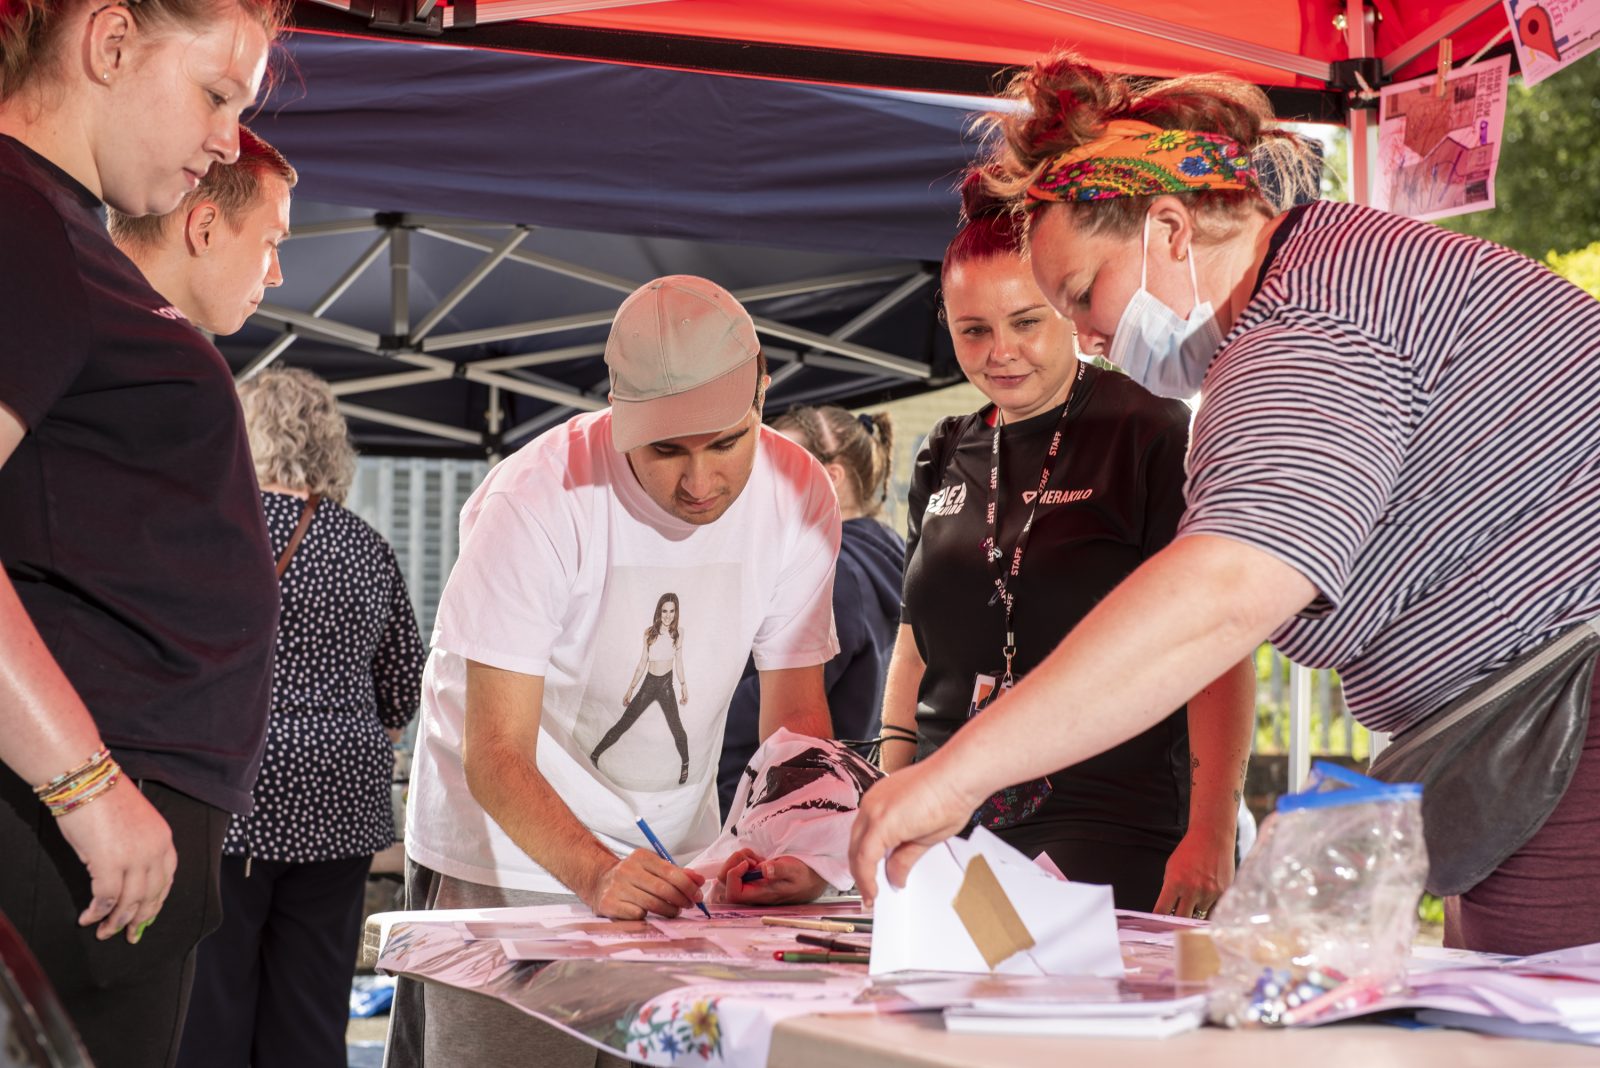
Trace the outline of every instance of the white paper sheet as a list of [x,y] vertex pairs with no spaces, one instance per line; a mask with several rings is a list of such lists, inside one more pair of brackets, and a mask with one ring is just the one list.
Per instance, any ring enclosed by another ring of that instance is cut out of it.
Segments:
[[1423,1009],[1416,1013],[1419,1022],[1446,1027],[1469,1030],[1496,1036],[1593,1045],[1600,1045],[1600,1034],[1583,1034],[1555,1024],[1527,1024],[1501,1018],[1437,1009]]
[[1494,181],[1502,146],[1510,57],[1503,56],[1450,72],[1442,96],[1433,76],[1388,85],[1381,89],[1377,178],[1373,206],[1418,219],[1433,220],[1495,207]]
[[1504,0],[1524,82],[1528,85],[1537,83],[1600,47],[1600,3],[1595,0]]
[[1204,1021],[1204,1010],[1193,1010],[1161,1016],[1103,1017],[1029,1016],[992,1014],[978,1010],[953,1008],[944,1010],[943,1017],[946,1029],[955,1033],[1016,1035],[1020,1034],[1089,1037],[1162,1039],[1197,1029]]
[[952,838],[927,852],[911,870],[904,888],[892,887],[880,862],[870,972],[875,975],[904,970],[930,970],[985,973],[992,971],[953,905],[973,856],[983,856],[1036,945],[1002,960],[993,970],[1004,974],[1120,977],[1124,974],[1110,887],[1059,881],[989,832],[979,827],[969,839]]

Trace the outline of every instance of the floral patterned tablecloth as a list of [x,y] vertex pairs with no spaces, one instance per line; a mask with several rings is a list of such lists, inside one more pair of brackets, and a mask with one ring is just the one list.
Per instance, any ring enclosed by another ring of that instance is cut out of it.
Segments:
[[884,1003],[868,994],[869,981],[864,967],[789,965],[770,966],[702,961],[668,962],[569,960],[547,963],[508,960],[498,939],[469,940],[454,923],[398,923],[388,937],[377,965],[382,971],[476,991],[499,999],[606,1050],[648,1065],[764,1065],[775,1024],[791,1016],[821,1013],[871,1013]]

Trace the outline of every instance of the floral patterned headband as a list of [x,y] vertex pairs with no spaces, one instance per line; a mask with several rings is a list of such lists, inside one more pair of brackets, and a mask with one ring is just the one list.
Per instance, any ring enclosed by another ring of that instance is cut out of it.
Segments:
[[1233,139],[1224,135],[1187,130],[1166,130],[1138,120],[1113,120],[1105,125],[1100,137],[1054,157],[1025,192],[1030,208],[1044,202],[1068,202],[1208,190],[1260,190],[1251,156]]

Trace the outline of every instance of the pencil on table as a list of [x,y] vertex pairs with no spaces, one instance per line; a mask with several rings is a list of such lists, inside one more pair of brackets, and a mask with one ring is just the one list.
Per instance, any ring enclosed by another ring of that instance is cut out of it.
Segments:
[[827,950],[835,952],[861,953],[870,951],[870,945],[864,945],[826,936],[801,933],[795,936],[797,942],[805,945],[821,947]]
[[762,917],[762,924],[769,926],[784,927],[845,933],[854,933],[856,929],[852,923],[828,920],[820,920],[779,917]]
[[779,962],[800,963],[869,964],[871,959],[868,953],[848,953],[776,951],[773,958]]

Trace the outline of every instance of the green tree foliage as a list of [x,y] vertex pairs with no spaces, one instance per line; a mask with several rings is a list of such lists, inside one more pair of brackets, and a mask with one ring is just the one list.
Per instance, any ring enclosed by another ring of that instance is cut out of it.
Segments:
[[1331,145],[1325,150],[1321,183],[1323,199],[1345,202],[1350,200],[1349,187],[1350,159],[1348,130],[1339,127],[1334,133]]
[[1585,247],[1568,253],[1550,252],[1546,258],[1547,264],[1555,271],[1595,297],[1600,299],[1600,240]]
[[1515,78],[1509,87],[1505,133],[1496,182],[1496,209],[1443,220],[1445,227],[1490,239],[1543,261],[1549,253],[1582,249],[1600,239],[1600,107],[1600,53],[1586,57],[1531,88]]

